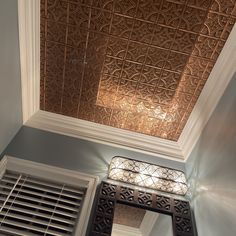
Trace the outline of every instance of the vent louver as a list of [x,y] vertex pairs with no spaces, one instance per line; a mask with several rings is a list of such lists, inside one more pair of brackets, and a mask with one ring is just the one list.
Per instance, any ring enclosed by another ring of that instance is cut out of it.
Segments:
[[85,188],[72,187],[66,184],[55,183],[44,179],[14,172],[6,171],[0,181],[0,235],[35,236],[43,235],[46,236],[56,236],[73,235],[82,205],[86,190]]

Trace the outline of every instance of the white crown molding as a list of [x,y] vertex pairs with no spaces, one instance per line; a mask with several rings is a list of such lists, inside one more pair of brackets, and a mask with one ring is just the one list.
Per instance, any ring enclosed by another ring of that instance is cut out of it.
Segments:
[[102,125],[86,121],[54,114],[39,110],[40,82],[40,0],[18,0],[19,24],[20,51],[21,65],[22,91],[23,115],[23,120],[26,125],[32,127],[80,138],[94,141],[124,148],[168,159],[182,162],[186,162],[192,150],[200,136],[203,129],[210,117],[217,104],[230,80],[235,72],[236,64],[236,53],[235,49],[236,39],[236,25],[233,29],[222,51],[202,92],[178,141],[176,142],[133,132]]
[[9,156],[4,156],[0,162],[0,178],[4,174],[5,170],[9,170],[30,175],[36,176],[36,177],[49,179],[53,181],[66,183],[70,185],[81,187],[85,187],[87,189],[82,209],[80,213],[80,218],[75,231],[75,236],[85,236],[86,234],[89,217],[92,207],[97,187],[99,181],[99,177],[82,173],[80,172],[60,168],[43,164]]
[[193,110],[178,141],[178,143],[182,151],[186,162],[190,155],[204,128],[211,116],[224,92],[226,88],[236,72],[236,24],[232,30],[214,67],[209,77]]
[[25,125],[36,128],[48,131],[54,132],[79,138],[93,141],[114,146],[119,147],[125,148],[129,150],[137,151],[143,153],[165,158],[170,159],[182,161],[183,156],[176,142],[157,138],[148,135],[140,134],[134,132],[116,128],[79,119],[65,116],[44,111],[40,110],[27,121]]
[[18,8],[19,30],[19,38],[20,54],[21,76],[22,98],[23,123],[25,123],[35,112],[39,110],[39,104],[40,82],[40,0],[18,0]]

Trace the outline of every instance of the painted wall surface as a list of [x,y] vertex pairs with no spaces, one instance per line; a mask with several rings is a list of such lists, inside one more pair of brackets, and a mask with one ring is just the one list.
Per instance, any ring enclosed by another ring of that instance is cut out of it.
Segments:
[[64,168],[81,171],[87,173],[97,175],[102,178],[107,175],[108,166],[112,157],[115,156],[123,156],[136,159],[167,166],[179,169],[184,171],[184,163],[168,160],[123,149],[102,144],[92,142],[45,131],[40,130],[23,126],[21,129],[6,149],[5,154],[11,155],[17,157],[46,164],[53,165]]
[[225,92],[208,123],[205,128],[186,165],[187,172],[192,183],[194,191],[192,199],[192,204],[194,209],[198,233],[199,236],[236,236],[236,75],[235,75]]
[[172,217],[168,215],[163,214],[159,214],[159,216],[149,236],[174,236],[173,232],[172,221]]
[[0,70],[0,153],[1,153],[20,128],[22,124],[21,92],[20,67],[19,51],[18,30],[17,0],[8,0],[6,1],[2,0],[0,3]]

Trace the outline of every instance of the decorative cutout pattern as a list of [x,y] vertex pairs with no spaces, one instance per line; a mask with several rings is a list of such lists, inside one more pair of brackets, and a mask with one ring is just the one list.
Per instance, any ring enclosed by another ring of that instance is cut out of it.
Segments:
[[120,190],[120,194],[119,199],[123,200],[124,201],[133,202],[134,200],[134,190],[129,188],[123,187],[121,187]]
[[156,205],[157,209],[164,211],[169,211],[170,213],[171,209],[171,203],[170,198],[163,196],[157,195],[156,198]]
[[[178,139],[204,85],[216,61],[235,22],[236,16],[236,0],[177,0],[173,1],[167,0],[160,1],[150,0],[55,0],[47,1],[41,0],[41,75],[40,86],[41,92],[40,109],[111,126],[130,130],[175,141]],[[108,78],[109,82],[103,82]]]
[[[194,236],[193,227],[191,217],[191,212],[189,204],[187,201],[180,200],[173,198],[143,191],[109,183],[103,182],[101,186],[100,193],[97,199],[97,203],[94,214],[92,218],[93,226],[90,232],[90,236],[111,236],[112,225],[114,216],[114,210],[117,203],[137,207],[148,210],[159,212],[159,213],[171,215],[173,220],[173,228],[175,236]],[[109,194],[103,194],[105,193],[114,191],[115,188],[117,192],[112,195],[117,196],[113,199],[110,199]]]

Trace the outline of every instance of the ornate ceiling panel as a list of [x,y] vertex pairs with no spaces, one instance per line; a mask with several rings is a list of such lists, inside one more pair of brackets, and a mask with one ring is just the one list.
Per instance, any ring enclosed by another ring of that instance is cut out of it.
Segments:
[[41,0],[41,93],[40,108],[44,110],[115,127],[176,141],[180,135],[212,69],[235,22],[236,16],[236,0],[120,0]]
[[146,210],[139,208],[132,207],[127,205],[117,204],[116,205],[116,206],[114,214],[114,218],[113,223],[127,226],[136,228],[140,228],[140,226],[142,222],[146,212]]

